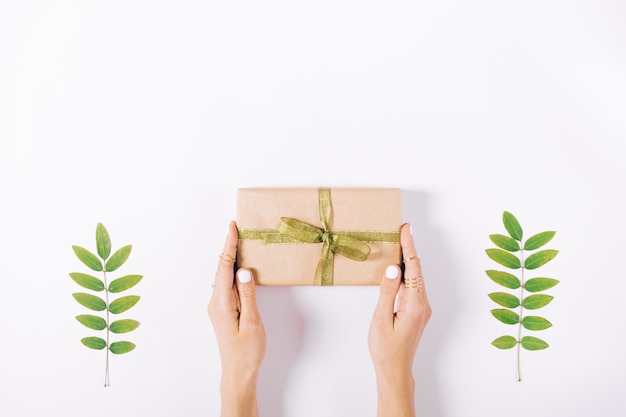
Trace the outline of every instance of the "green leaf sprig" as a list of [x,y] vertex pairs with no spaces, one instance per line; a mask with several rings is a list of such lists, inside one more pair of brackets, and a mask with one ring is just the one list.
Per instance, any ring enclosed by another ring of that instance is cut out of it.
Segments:
[[111,322],[110,315],[123,313],[131,308],[139,301],[140,297],[136,295],[123,296],[111,301],[109,297],[111,293],[120,293],[135,286],[142,279],[142,275],[125,275],[108,283],[107,273],[114,272],[124,264],[131,253],[132,245],[124,246],[111,255],[111,242],[109,234],[102,224],[98,223],[96,230],[96,238],[97,256],[85,248],[78,246],[71,246],[74,252],[81,262],[94,271],[102,273],[102,279],[91,275],[79,272],[73,272],[68,275],[80,286],[97,293],[104,291],[104,299],[99,296],[90,293],[80,292],[73,294],[74,299],[80,304],[90,310],[97,312],[105,312],[105,317],[91,314],[83,314],[76,317],[77,321],[89,329],[99,331],[106,330],[105,338],[91,336],[81,339],[82,344],[89,348],[99,350],[106,349],[105,387],[109,386],[109,352],[116,354],[123,354],[131,351],[137,346],[133,343],[128,341],[119,341],[111,342],[111,333],[122,334],[135,330],[139,325],[138,321],[130,319],[122,319]]
[[[485,250],[487,255],[497,263],[512,270],[520,270],[520,276],[505,271],[493,270],[486,270],[487,275],[496,283],[508,289],[515,290],[519,289],[519,297],[507,292],[495,292],[488,295],[493,301],[503,308],[498,308],[491,310],[492,315],[499,321],[508,325],[517,325],[517,337],[507,335],[499,337],[491,343],[499,349],[509,349],[517,347],[517,379],[521,382],[521,367],[520,358],[521,348],[531,351],[545,349],[549,347],[548,343],[539,338],[527,335],[522,337],[522,328],[534,332],[549,328],[553,325],[545,318],[535,315],[526,315],[526,310],[536,310],[547,305],[553,300],[552,296],[546,294],[534,294],[553,287],[560,281],[552,278],[542,277],[536,277],[526,280],[526,271],[537,269],[550,261],[558,254],[557,250],[545,249],[532,253],[528,257],[526,251],[534,251],[544,246],[554,237],[556,232],[550,231],[539,233],[530,237],[522,244],[523,232],[522,227],[514,215],[506,211],[503,214],[503,223],[508,235],[493,234],[488,237],[498,247]],[[525,291],[535,293],[525,297]]]

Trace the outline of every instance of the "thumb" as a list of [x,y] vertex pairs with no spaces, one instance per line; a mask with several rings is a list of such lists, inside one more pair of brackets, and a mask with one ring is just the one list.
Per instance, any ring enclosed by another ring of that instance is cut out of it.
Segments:
[[374,320],[381,320],[393,322],[394,314],[394,303],[400,284],[400,268],[396,265],[389,265],[385,271],[385,276],[382,280],[380,287],[380,293],[378,303],[374,315]]
[[241,309],[240,316],[240,320],[247,320],[252,317],[260,315],[259,314],[256,302],[256,291],[254,278],[251,271],[247,269],[239,269],[237,272],[237,278],[236,282],[237,290],[239,296]]

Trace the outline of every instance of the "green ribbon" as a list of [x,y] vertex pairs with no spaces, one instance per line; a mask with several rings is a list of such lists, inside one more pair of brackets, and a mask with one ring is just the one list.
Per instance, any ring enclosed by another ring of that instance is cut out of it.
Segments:
[[314,226],[293,218],[281,217],[277,229],[239,229],[239,240],[262,240],[264,244],[323,243],[321,257],[315,272],[315,285],[332,286],[334,281],[334,254],[338,253],[350,259],[357,261],[365,261],[369,256],[371,249],[365,242],[372,243],[400,243],[400,232],[368,231],[337,231],[329,229],[332,219],[332,204],[329,188],[319,188],[318,193],[320,220],[322,227]]

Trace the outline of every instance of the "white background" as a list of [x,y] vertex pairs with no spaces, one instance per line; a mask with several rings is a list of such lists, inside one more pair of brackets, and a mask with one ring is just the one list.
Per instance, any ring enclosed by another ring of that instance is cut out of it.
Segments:
[[[415,359],[416,407],[419,416],[450,417],[478,416],[623,415],[626,380],[623,295],[626,290],[623,263],[626,202],[626,3],[619,1],[316,1],[13,1],[0,3],[0,416],[217,416],[220,364],[206,308],[227,222],[235,217],[235,190],[244,186],[392,186],[405,191],[405,220],[412,222],[434,314]],[[261,415],[274,417],[375,416],[375,381],[365,338],[377,296],[377,288],[280,288],[259,288],[258,301],[270,341],[258,385]],[[541,273],[562,280],[550,293],[556,299],[541,311],[555,326],[538,334],[552,345],[546,351],[522,353],[523,383],[515,382],[515,351],[497,351],[489,342],[510,330],[491,316],[488,293],[500,290],[483,272],[496,266],[485,254],[491,233],[503,233],[502,210],[514,212],[528,235],[546,230],[558,231],[550,246],[561,252]],[[71,244],[94,249],[96,223],[103,222],[111,234],[114,249],[133,243],[133,252],[119,273],[145,275],[133,291],[143,299],[125,315],[143,324],[127,338],[137,344],[135,352],[111,358],[111,388],[103,389],[104,353],[84,348],[78,340],[91,333],[73,318],[86,312],[70,295],[80,290],[67,273],[86,270],[72,253]]]

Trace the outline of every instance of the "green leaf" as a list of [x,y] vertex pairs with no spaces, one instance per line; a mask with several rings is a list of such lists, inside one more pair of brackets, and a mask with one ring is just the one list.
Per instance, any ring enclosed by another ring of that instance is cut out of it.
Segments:
[[521,284],[519,279],[516,276],[506,272],[493,270],[487,270],[486,272],[489,277],[495,282],[507,288],[514,289],[519,288]]
[[503,216],[503,223],[507,231],[512,238],[518,241],[522,241],[523,232],[521,227],[518,221],[513,214],[509,213],[511,212],[504,211]]
[[97,337],[86,337],[82,339],[81,340],[82,344],[92,349],[101,350],[105,348],[106,346],[106,341],[101,338]]
[[501,336],[493,341],[491,344],[500,349],[509,349],[515,347],[517,343],[517,339],[511,336]]
[[495,318],[502,322],[506,324],[514,324],[519,323],[519,315],[511,310],[503,309],[492,309],[491,312]]
[[95,271],[102,271],[103,269],[102,263],[98,257],[86,249],[82,247],[78,246],[72,246],[73,251],[77,256],[86,266]]
[[492,300],[500,305],[505,307],[512,308],[519,307],[520,303],[519,299],[515,296],[507,293],[501,292],[496,292],[488,295]]
[[541,317],[537,316],[527,316],[522,319],[522,324],[526,329],[535,331],[539,330],[543,330],[548,328],[553,325],[547,320]]
[[76,283],[85,288],[96,291],[100,291],[104,290],[104,283],[99,279],[90,275],[76,272],[74,272],[69,274],[70,276]]
[[107,259],[110,253],[111,249],[111,244],[110,237],[105,227],[99,222],[96,229],[96,236],[97,250],[99,255],[103,260]]
[[514,255],[510,254],[510,253],[500,249],[487,249],[486,252],[489,257],[493,260],[502,265],[514,269],[519,269],[521,266],[520,260]]
[[119,298],[112,302],[109,307],[109,311],[114,314],[118,314],[128,310],[132,307],[139,301],[140,297],[132,295],[133,296],[127,296]]
[[532,295],[527,297],[523,300],[523,304],[524,308],[531,310],[538,309],[546,305],[552,301],[554,297],[549,295],[541,294]]
[[110,347],[110,351],[115,354],[123,354],[132,351],[136,346],[134,343],[126,341],[119,341],[121,342],[116,342],[112,343]]
[[560,282],[556,279],[548,278],[532,278],[525,283],[524,287],[527,291],[532,292],[536,292],[545,290],[553,287]]
[[558,254],[558,250],[543,250],[529,256],[525,261],[525,268],[530,270],[535,269],[547,263],[551,260]]
[[102,318],[97,316],[89,315],[80,315],[75,317],[80,323],[89,328],[96,330],[103,330],[106,326],[106,321]]
[[521,343],[522,347],[523,347],[528,350],[538,350],[545,349],[550,346],[544,341],[538,338],[530,336],[526,336],[522,338]]
[[109,284],[109,291],[113,293],[118,293],[128,289],[134,286],[142,279],[142,275],[128,275],[117,279],[113,281]]
[[76,300],[78,302],[89,309],[96,311],[101,311],[105,310],[106,306],[105,301],[98,297],[90,294],[84,293],[74,293],[73,296]]
[[554,231],[546,231],[548,232],[543,232],[532,236],[525,242],[524,247],[525,250],[534,250],[539,248],[543,246],[549,242],[554,236],[556,232]]
[[125,263],[129,256],[133,245],[127,245],[116,251],[106,263],[106,272],[113,272]]
[[110,325],[110,331],[117,334],[130,332],[138,327],[140,323],[137,321],[130,319],[121,320],[115,321]]
[[497,246],[510,252],[514,252],[519,251],[520,247],[517,241],[507,236],[499,234],[493,234],[489,236],[489,237],[492,242]]

